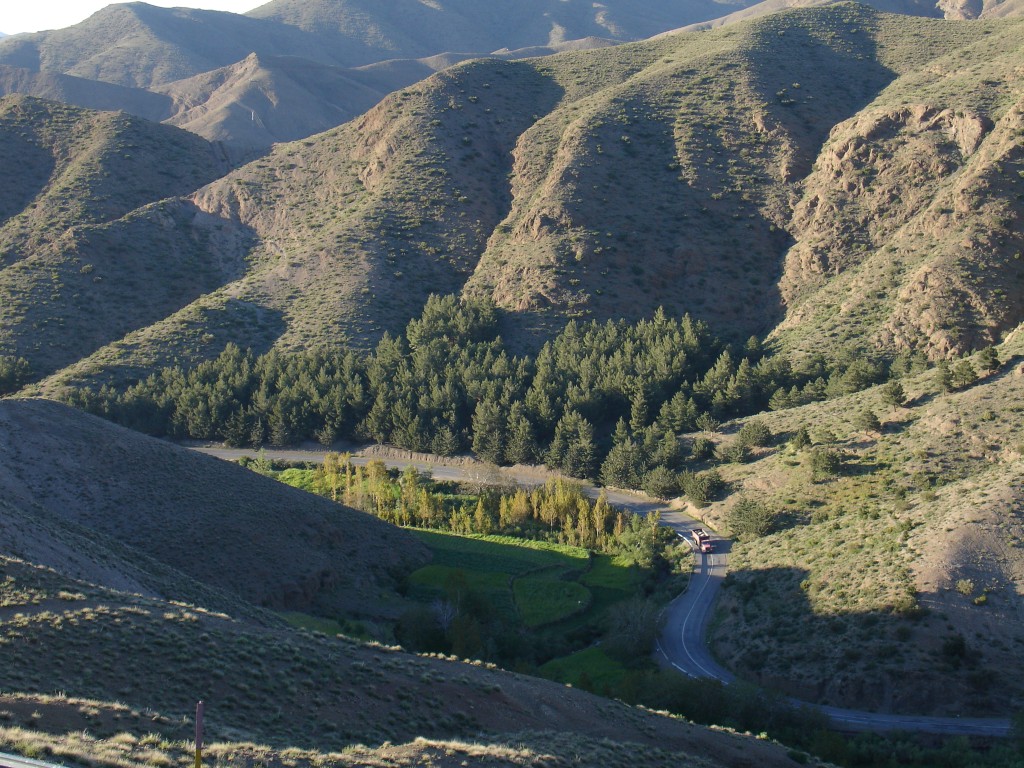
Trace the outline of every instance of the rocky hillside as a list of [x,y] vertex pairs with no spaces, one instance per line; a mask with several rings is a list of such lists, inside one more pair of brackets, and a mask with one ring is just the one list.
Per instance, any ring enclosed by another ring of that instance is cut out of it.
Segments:
[[[228,593],[247,602],[279,609],[385,615],[397,579],[430,557],[413,537],[372,517],[295,490],[231,464],[148,438],[48,401],[0,401],[0,480],[4,509],[0,519],[5,552],[97,584],[173,599],[201,599],[204,606],[221,608]],[[216,604],[195,586],[196,582],[219,592]]]
[[[661,304],[673,312],[689,311],[732,338],[769,334],[783,347],[800,351],[828,345],[887,353],[914,347],[935,357],[991,343],[1024,319],[1022,294],[1020,80],[1012,76],[1023,60],[1019,22],[943,22],[880,14],[856,5],[793,11],[713,31],[526,61],[477,61],[455,67],[385,99],[378,107],[339,129],[286,146],[184,198],[132,213],[103,230],[106,237],[130,237],[153,254],[199,241],[211,264],[229,265],[232,277],[193,302],[97,350],[60,379],[66,381],[113,368],[130,375],[171,359],[215,355],[228,341],[261,349],[344,343],[366,346],[418,314],[430,292],[488,295],[505,311],[505,333],[521,346],[536,345],[569,318],[645,317]],[[35,330],[10,323],[7,350],[23,348]],[[56,306],[67,307],[66,293],[56,291]]]
[[[189,133],[117,113],[87,111],[29,97],[13,96],[0,101],[0,153],[9,176],[0,197],[0,333],[5,352],[27,357],[38,372],[70,364],[87,352],[163,317],[222,284],[240,271],[242,266],[213,259],[208,244],[218,236],[216,229],[205,235],[194,224],[195,213],[177,197],[227,172],[232,164],[221,149]],[[182,238],[176,220],[190,230]],[[175,200],[165,205],[155,202],[167,198]]]

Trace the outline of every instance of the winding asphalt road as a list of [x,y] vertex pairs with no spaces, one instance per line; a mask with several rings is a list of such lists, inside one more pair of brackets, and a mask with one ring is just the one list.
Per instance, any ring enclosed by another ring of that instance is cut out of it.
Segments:
[[[708,650],[705,640],[715,598],[727,571],[727,556],[731,541],[713,536],[713,552],[704,554],[696,552],[694,570],[687,590],[666,608],[665,625],[656,645],[656,653],[661,664],[670,666],[691,677],[715,679],[727,684],[735,680],[735,676],[716,662]],[[1012,727],[1008,718],[972,718],[893,715],[817,705],[790,698],[794,706],[811,707],[827,715],[837,728],[844,731],[912,731],[947,735],[1008,736]],[[663,513],[662,521],[686,537],[689,530],[700,524],[678,512]]]
[[[656,644],[656,653],[660,662],[692,677],[715,679],[727,684],[735,680],[735,676],[716,662],[708,649],[705,640],[714,602],[727,572],[727,557],[731,542],[726,538],[712,537],[714,551],[706,554],[696,553],[694,570],[687,590],[666,608],[664,629]],[[1008,736],[1012,727],[1008,718],[961,718],[894,715],[821,706],[791,698],[793,705],[815,708],[828,716],[840,731],[911,731],[937,734],[999,737]],[[402,469],[411,465],[439,480],[490,482],[510,482],[526,486],[542,485],[551,474],[544,470],[484,469],[474,464],[447,464],[440,460],[435,461],[355,455],[351,459],[354,464],[363,465],[374,459],[382,460],[389,468]],[[662,509],[661,522],[688,540],[688,531],[703,524],[677,511],[665,511],[664,507],[643,496],[622,491],[607,490],[608,503],[642,514]],[[268,459],[295,462],[322,462],[327,450],[288,450],[264,450],[264,454]],[[243,456],[256,456],[253,450],[213,447],[195,447],[197,451],[223,459],[235,461]],[[596,498],[602,489],[584,483],[586,495]]]
[[25,758],[18,756],[4,753],[0,753],[0,768],[61,768],[54,764]]

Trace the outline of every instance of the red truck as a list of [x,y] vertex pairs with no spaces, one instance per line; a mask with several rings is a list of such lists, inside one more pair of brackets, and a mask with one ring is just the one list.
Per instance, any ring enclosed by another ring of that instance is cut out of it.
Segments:
[[705,553],[709,553],[713,551],[713,547],[708,533],[702,528],[695,528],[690,531],[690,536],[694,546],[700,552]]

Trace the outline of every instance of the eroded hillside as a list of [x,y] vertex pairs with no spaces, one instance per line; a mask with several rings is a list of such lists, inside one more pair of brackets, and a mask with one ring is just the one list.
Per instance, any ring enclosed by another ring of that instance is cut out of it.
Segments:
[[[234,277],[186,308],[105,347],[69,371],[66,381],[114,368],[131,375],[174,358],[210,357],[230,341],[260,349],[342,343],[365,346],[416,316],[430,292],[490,296],[505,312],[505,333],[517,345],[534,346],[571,318],[642,317],[661,304],[673,312],[692,312],[732,339],[769,334],[784,348],[811,350],[827,345],[885,354],[913,347],[936,357],[991,343],[1022,320],[1020,216],[1020,22],[957,23],[884,15],[859,6],[839,5],[825,9],[793,11],[710,32],[519,62],[481,61],[463,64],[389,97],[365,115],[339,129],[287,146],[180,201],[171,237],[190,239],[201,229],[211,262],[235,265]],[[133,225],[133,240],[146,241],[147,218],[134,213],[109,231]]]

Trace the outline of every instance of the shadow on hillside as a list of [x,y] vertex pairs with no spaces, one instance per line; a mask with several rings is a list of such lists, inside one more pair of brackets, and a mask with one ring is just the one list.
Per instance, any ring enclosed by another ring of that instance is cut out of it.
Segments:
[[[883,712],[944,715],[973,714],[1003,714],[1010,697],[1020,692],[1020,681],[1008,676],[995,676],[987,663],[988,639],[957,628],[944,615],[928,611],[929,595],[920,595],[918,601],[910,600],[878,575],[879,583],[872,586],[869,575],[853,559],[844,573],[841,559],[847,554],[838,550],[836,573],[843,572],[842,581],[814,576],[804,568],[782,567],[730,572],[724,581],[719,607],[720,618],[709,640],[719,660],[740,677],[804,701]],[[874,595],[874,601],[884,601],[886,592],[893,594],[889,610],[840,612],[838,607],[856,604],[858,595]],[[853,592],[841,600],[837,594]]]
[[898,74],[878,62],[876,44],[870,33],[872,11],[852,6],[847,10],[849,26],[824,29],[810,25],[804,15],[781,16],[759,27],[763,54],[769,60],[753,69],[752,85],[769,107],[772,116],[793,139],[795,152],[787,172],[787,180],[796,180],[809,174],[820,149],[834,126],[851,117],[870,103]]

